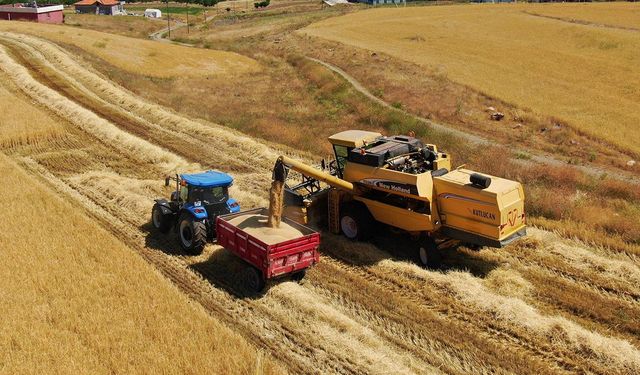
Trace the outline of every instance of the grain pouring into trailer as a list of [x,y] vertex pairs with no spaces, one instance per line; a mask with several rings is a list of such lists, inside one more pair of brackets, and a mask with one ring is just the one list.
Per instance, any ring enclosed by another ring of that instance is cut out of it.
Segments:
[[320,235],[312,229],[283,217],[278,227],[273,228],[269,222],[269,211],[265,208],[255,209],[217,217],[216,221],[217,243],[242,259],[248,264],[247,271],[247,284],[252,291],[257,292],[261,291],[268,280],[276,278],[290,277],[295,280],[301,280],[304,276],[307,269],[319,261],[319,253]]

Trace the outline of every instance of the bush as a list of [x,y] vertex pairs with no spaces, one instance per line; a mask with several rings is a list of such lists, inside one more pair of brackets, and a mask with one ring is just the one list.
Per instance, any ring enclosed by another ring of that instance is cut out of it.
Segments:
[[254,7],[257,9],[260,8],[264,8],[270,5],[270,0],[265,0],[260,2],[254,3]]

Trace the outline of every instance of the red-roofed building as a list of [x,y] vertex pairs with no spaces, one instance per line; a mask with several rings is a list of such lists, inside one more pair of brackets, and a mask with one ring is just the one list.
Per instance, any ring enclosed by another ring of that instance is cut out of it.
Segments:
[[109,15],[113,15],[124,14],[124,3],[116,0],[82,0],[74,4],[76,13],[91,14]]
[[42,5],[38,6],[34,4],[14,4],[12,5],[4,5],[0,6],[0,20],[15,20],[32,21],[42,23],[50,23],[59,24],[63,23],[63,5]]

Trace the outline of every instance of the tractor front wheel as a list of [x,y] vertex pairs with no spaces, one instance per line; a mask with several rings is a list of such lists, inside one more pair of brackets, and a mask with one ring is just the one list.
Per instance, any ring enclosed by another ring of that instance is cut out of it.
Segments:
[[162,233],[167,233],[171,227],[171,220],[170,215],[164,214],[161,206],[157,203],[153,205],[152,211],[151,220],[153,227],[157,230]]
[[440,267],[442,259],[442,255],[438,247],[436,242],[432,238],[428,237],[420,241],[418,245],[417,258],[418,261],[421,266],[428,269],[436,269]]
[[206,227],[204,222],[196,220],[190,213],[183,213],[180,217],[178,224],[178,235],[180,243],[184,251],[191,255],[197,255],[201,254],[206,243],[207,235]]

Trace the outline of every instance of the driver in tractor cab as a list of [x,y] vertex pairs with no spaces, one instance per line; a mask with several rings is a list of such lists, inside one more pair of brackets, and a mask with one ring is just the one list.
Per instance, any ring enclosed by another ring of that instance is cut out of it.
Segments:
[[186,181],[182,180],[181,181],[180,196],[180,200],[183,200],[181,201],[186,202],[188,198],[188,189]]

